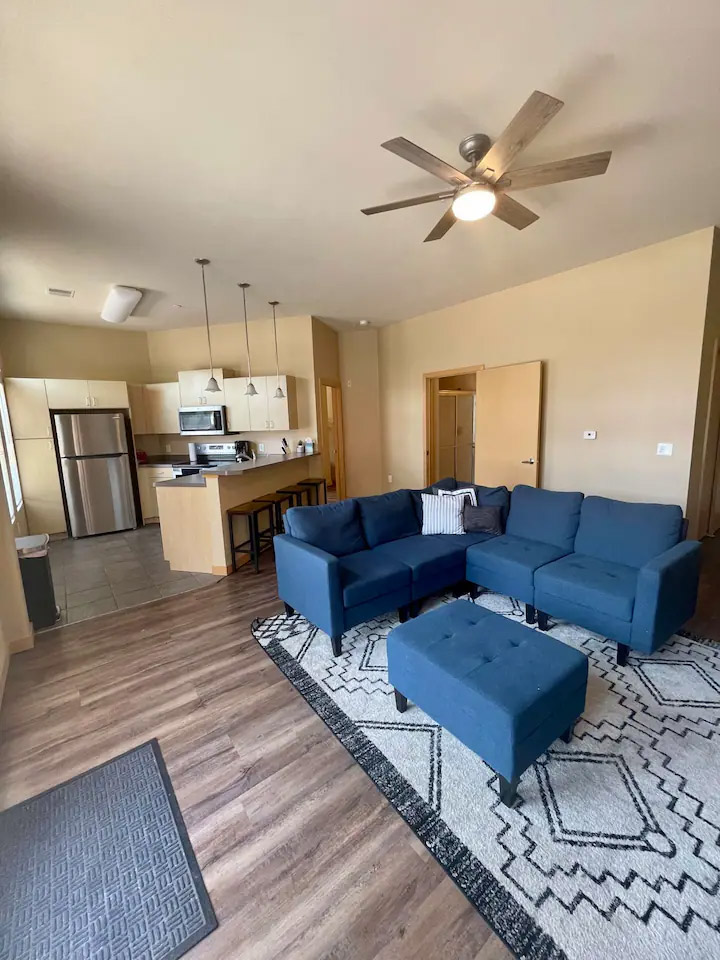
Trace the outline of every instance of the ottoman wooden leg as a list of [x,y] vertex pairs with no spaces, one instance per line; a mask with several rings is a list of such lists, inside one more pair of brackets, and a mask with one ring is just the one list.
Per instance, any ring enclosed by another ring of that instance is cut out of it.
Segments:
[[619,643],[617,645],[617,664],[620,666],[625,666],[628,661],[629,651],[630,649],[628,645]]
[[290,616],[294,615],[295,611],[293,607],[287,603],[285,601],[284,603],[284,607],[286,615]]
[[568,727],[568,729],[561,735],[561,739],[566,743],[570,743],[573,735],[574,723]]
[[536,613],[538,629],[544,632],[548,631],[549,627],[548,619],[548,615],[543,612],[538,610]]
[[535,607],[531,605],[526,603],[525,606],[525,619],[526,623],[531,625],[536,623],[536,612]]
[[406,711],[408,703],[407,698],[396,689],[394,691],[396,709],[402,713]]
[[337,637],[331,637],[332,652],[335,657],[340,656],[342,652],[342,636]]
[[508,807],[512,807],[518,800],[517,787],[519,780],[518,775],[508,782],[502,775],[498,774],[499,790],[501,802]]

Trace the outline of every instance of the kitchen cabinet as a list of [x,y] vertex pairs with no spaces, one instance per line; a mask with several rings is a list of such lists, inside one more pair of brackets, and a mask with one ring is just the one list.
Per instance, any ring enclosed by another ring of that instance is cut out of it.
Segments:
[[232,377],[232,371],[214,368],[213,373],[220,389],[219,393],[207,393],[205,389],[211,376],[211,369],[206,369],[187,371],[179,371],[178,376],[181,406],[222,405],[226,403],[223,389],[225,377]]
[[224,392],[228,429],[235,432],[246,432],[250,430],[250,415],[249,398],[246,393],[248,378],[242,377],[224,379]]
[[52,437],[49,409],[44,380],[31,378],[6,378],[4,383],[13,436],[16,440],[21,439],[35,439]]
[[179,434],[178,408],[181,406],[180,399],[179,383],[177,381],[168,383],[147,384],[144,391],[146,416],[146,425],[149,433],[170,434]]
[[147,404],[144,385],[138,384],[127,384],[128,400],[130,411],[132,429],[133,435],[139,435],[151,433],[147,411]]
[[45,386],[49,409],[110,408],[127,408],[128,404],[127,384],[123,381],[107,381],[72,379],[45,379]]
[[253,382],[258,394],[249,397],[250,431],[286,430],[297,429],[297,405],[296,400],[295,377],[281,375],[279,379],[280,385],[286,395],[280,399],[274,397],[278,384],[278,378],[274,375],[264,377],[253,377]]
[[157,481],[173,479],[173,472],[171,467],[164,467],[140,466],[137,472],[143,522],[158,520],[158,508],[157,495],[154,485]]
[[52,534],[65,532],[66,524],[57,461],[53,441],[48,439],[16,439],[15,448],[21,482],[26,519],[29,534]]

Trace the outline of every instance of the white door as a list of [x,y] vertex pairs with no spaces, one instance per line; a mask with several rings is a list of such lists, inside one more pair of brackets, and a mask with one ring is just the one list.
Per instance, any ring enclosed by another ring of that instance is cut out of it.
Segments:
[[91,401],[91,406],[99,408],[108,408],[112,409],[127,408],[129,404],[127,385],[124,381],[96,381],[90,380],[87,385]]
[[[270,376],[266,378],[268,401],[268,410],[269,430],[290,430],[287,377],[282,374],[279,378]],[[279,399],[274,396],[279,384],[285,396]]]
[[246,432],[251,429],[249,398],[246,393],[248,378],[241,377],[239,378],[229,378],[224,381],[224,392],[228,429],[238,432]]
[[65,532],[66,525],[57,463],[53,441],[46,439],[21,439],[14,442],[29,534],[51,534]]
[[265,431],[269,429],[267,382],[267,378],[263,376],[259,377],[253,377],[252,380],[257,392],[255,396],[249,396],[250,430],[255,431]]
[[88,381],[73,379],[46,379],[45,384],[49,409],[77,409],[91,406]]
[[180,395],[178,382],[156,384],[147,384],[145,388],[146,410],[149,432],[165,434],[179,434],[178,410],[180,406]]
[[50,438],[52,434],[49,412],[44,380],[31,378],[7,378],[4,382],[13,435],[14,439]]

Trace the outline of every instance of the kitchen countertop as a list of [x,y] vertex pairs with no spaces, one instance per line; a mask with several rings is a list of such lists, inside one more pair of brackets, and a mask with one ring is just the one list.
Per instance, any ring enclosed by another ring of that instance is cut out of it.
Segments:
[[137,468],[156,467],[169,467],[178,464],[189,464],[189,456],[181,454],[167,454],[160,456],[149,456],[147,462],[137,462]]
[[292,453],[285,455],[262,455],[253,460],[237,463],[228,463],[217,467],[203,468],[201,473],[164,481],[158,481],[153,485],[157,487],[184,486],[202,487],[206,486],[205,476],[211,475],[223,477],[230,477],[244,474],[260,468],[318,455],[320,451],[315,451],[311,454],[300,454]]

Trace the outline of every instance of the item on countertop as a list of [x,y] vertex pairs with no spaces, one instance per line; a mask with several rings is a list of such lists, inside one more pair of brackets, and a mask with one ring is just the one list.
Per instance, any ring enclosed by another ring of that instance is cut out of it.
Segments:
[[284,437],[283,436],[281,443],[282,451],[283,455],[287,455],[289,451],[289,446],[286,438]]
[[188,442],[188,447],[189,463],[193,464],[197,463],[197,444],[193,442]]
[[502,510],[497,506],[475,506],[466,500],[463,511],[463,524],[466,533],[486,533],[496,536],[503,535]]
[[447,534],[460,535],[464,533],[463,520],[463,509],[465,502],[465,498],[457,497],[443,497],[423,493],[421,496],[423,517],[422,530],[423,535]]
[[455,490],[438,489],[438,496],[462,497],[464,501],[469,502],[472,506],[477,506],[477,495],[474,487],[462,487]]
[[296,448],[296,454],[303,454],[305,450],[305,447],[303,441],[299,441]]
[[148,463],[148,454],[144,450],[136,449],[136,460],[138,464],[144,464]]
[[305,438],[304,447],[304,453],[307,455],[312,455],[314,452],[314,441],[310,437]]

